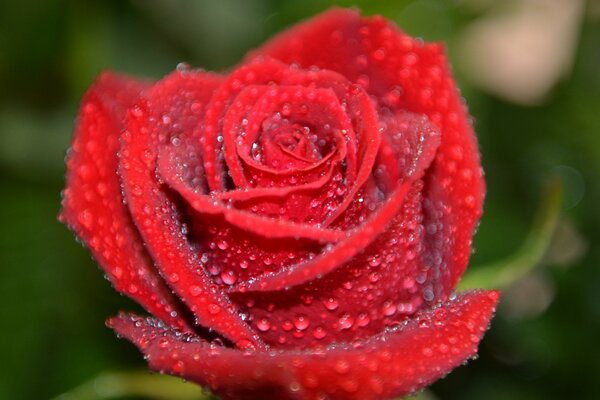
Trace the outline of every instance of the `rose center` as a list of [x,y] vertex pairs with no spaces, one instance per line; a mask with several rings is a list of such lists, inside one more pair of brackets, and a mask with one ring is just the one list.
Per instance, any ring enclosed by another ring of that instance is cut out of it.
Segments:
[[318,161],[332,151],[331,141],[321,135],[318,135],[316,130],[307,123],[293,122],[277,113],[263,122],[261,134],[252,147],[252,158],[258,162],[277,170],[305,167]]
[[[292,86],[272,88],[264,87],[255,89],[257,96],[240,128],[240,132],[235,141],[236,155],[248,167],[260,170],[284,173],[293,173],[324,166],[332,159],[342,160],[346,153],[346,132],[351,129],[348,119],[336,95],[330,90]],[[234,104],[234,109],[238,110],[243,108]],[[246,100],[247,95],[240,95]],[[243,114],[239,113],[238,116],[243,118]],[[228,165],[235,169],[235,165]],[[229,156],[228,160],[235,159]]]

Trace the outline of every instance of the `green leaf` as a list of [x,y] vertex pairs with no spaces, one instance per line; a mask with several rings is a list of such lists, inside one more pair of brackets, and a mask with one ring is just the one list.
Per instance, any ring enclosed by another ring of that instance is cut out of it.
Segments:
[[504,289],[509,287],[533,269],[540,264],[550,245],[558,223],[562,201],[563,187],[561,180],[557,177],[551,179],[546,188],[539,208],[531,229],[521,248],[507,258],[484,265],[471,267],[461,281],[458,287],[458,291],[473,288],[496,289]]
[[[405,400],[437,400],[437,397],[430,391],[426,389],[424,390],[411,396],[405,398]],[[399,400],[401,399],[396,399]]]
[[130,371],[123,372],[104,373],[66,393],[62,394],[52,400],[100,400],[130,397],[142,398],[152,400],[217,400],[214,396],[197,385],[172,376],[151,374],[145,371]]

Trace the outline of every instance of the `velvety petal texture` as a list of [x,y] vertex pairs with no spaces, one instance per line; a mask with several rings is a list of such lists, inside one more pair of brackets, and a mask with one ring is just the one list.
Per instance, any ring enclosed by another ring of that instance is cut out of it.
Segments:
[[487,328],[498,297],[498,292],[473,291],[466,293],[451,301],[419,313],[404,323],[366,339],[324,347],[316,347],[302,351],[292,350],[287,351],[247,352],[215,345],[160,325],[156,320],[123,314],[108,321],[108,325],[121,335],[134,343],[146,356],[151,367],[157,371],[176,375],[202,383],[226,399],[354,399],[361,400],[385,398],[410,394],[437,379],[476,354],[480,337]]
[[473,233],[481,214],[485,189],[476,140],[441,46],[415,40],[381,17],[363,17],[355,10],[333,9],[282,33],[252,53],[227,76],[182,68],[152,84],[105,72],[84,97],[67,166],[68,170],[61,217],[89,248],[117,290],[139,302],[154,317],[144,318],[123,314],[110,320],[109,325],[140,348],[152,368],[206,385],[225,399],[373,399],[399,397],[425,387],[474,355],[500,297],[497,292],[472,291],[456,296],[453,291],[468,263]]
[[178,313],[179,302],[166,287],[154,268],[152,259],[148,256],[141,238],[121,197],[121,183],[117,175],[119,144],[119,136],[122,131],[126,112],[138,99],[140,93],[148,84],[122,76],[104,73],[89,90],[82,102],[74,139],[67,157],[67,182],[64,192],[60,220],[68,224],[90,250],[118,291],[129,296],[138,302],[154,315],[181,328],[187,326]]

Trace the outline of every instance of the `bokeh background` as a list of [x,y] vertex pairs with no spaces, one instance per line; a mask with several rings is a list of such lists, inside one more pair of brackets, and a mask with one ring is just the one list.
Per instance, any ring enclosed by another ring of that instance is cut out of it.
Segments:
[[488,185],[484,216],[475,243],[472,268],[510,256],[522,246],[544,194],[544,182],[554,175],[562,176],[565,191],[561,214],[550,248],[536,268],[506,290],[498,313],[482,345],[479,358],[435,384],[430,393],[438,399],[599,399],[600,391],[600,2],[577,0],[468,0],[328,1],[227,0],[211,1],[167,0],[127,1],[5,0],[0,3],[0,333],[0,399],[50,399],[107,371],[139,370],[145,368],[142,358],[130,344],[116,339],[104,325],[105,318],[120,309],[138,309],[132,302],[114,292],[87,252],[56,219],[65,170],[63,158],[69,143],[80,97],[103,68],[159,79],[182,61],[207,69],[222,70],[236,64],[247,50],[257,46],[276,31],[336,4],[359,7],[367,14],[381,13],[411,34],[432,41],[445,41],[458,80],[471,111],[481,147]]

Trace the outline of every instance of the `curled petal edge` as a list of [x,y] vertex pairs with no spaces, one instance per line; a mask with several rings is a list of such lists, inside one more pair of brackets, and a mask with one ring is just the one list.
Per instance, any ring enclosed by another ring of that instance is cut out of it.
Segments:
[[[190,330],[189,324],[182,317],[183,313],[178,300],[160,279],[144,247],[143,241],[136,230],[128,210],[122,202],[118,177],[110,173],[118,167],[118,140],[127,108],[137,101],[141,92],[148,87],[148,83],[110,72],[103,72],[85,95],[80,109],[72,147],[68,156],[66,185],[59,220],[67,225],[88,247],[107,277],[118,291],[125,294],[140,304],[149,312],[171,324]],[[103,143],[104,151],[98,151],[99,143]]]
[[387,226],[402,206],[407,195],[413,184],[424,176],[426,169],[431,165],[440,143],[440,133],[435,130],[427,130],[422,137],[422,142],[412,164],[412,171],[398,187],[390,195],[384,204],[360,226],[346,232],[346,238],[340,241],[315,258],[305,262],[286,267],[277,272],[265,274],[251,280],[232,287],[231,291],[235,292],[256,291],[269,291],[287,289],[321,277],[337,269],[369,245]]
[[136,345],[146,356],[152,370],[183,377],[208,387],[225,399],[272,395],[285,399],[315,399],[324,394],[333,399],[378,399],[406,395],[419,390],[448,373],[476,354],[478,345],[490,322],[499,298],[499,291],[472,290],[461,294],[452,300],[421,312],[404,323],[361,341],[334,344],[327,348],[319,347],[304,350],[247,352],[209,343],[199,337],[183,334],[150,318],[146,319],[129,314],[122,314],[107,321],[107,325]]

